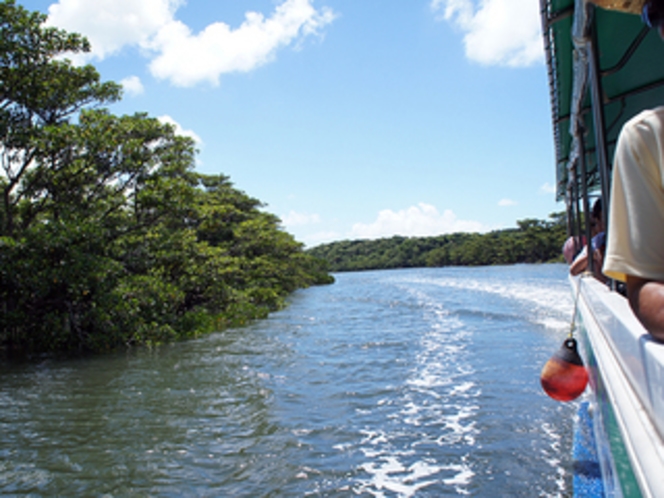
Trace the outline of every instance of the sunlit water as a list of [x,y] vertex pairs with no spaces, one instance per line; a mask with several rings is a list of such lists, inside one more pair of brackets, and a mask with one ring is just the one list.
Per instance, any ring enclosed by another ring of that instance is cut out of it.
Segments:
[[50,360],[28,365],[0,364],[0,495],[63,496],[177,496],[250,497],[333,496],[432,497],[464,495],[490,497],[571,496],[571,441],[575,404],[560,404],[544,396],[538,381],[541,367],[566,337],[572,310],[572,297],[562,265],[426,269],[337,274],[337,284],[297,291],[287,309],[251,326],[169,346],[83,360]]

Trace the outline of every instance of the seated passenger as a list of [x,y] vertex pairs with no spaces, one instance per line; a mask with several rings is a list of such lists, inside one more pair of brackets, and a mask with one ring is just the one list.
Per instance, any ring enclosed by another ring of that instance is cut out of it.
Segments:
[[[593,275],[604,283],[607,279],[602,273],[602,266],[605,250],[605,230],[602,213],[602,207],[601,198],[598,198],[593,206],[591,216],[591,233],[592,237],[591,244],[593,259]],[[588,252],[586,245],[574,260],[570,267],[570,274],[575,276],[585,271],[588,267]]]
[[568,265],[571,265],[574,260],[581,250],[585,245],[585,237],[574,236],[570,236],[565,242],[562,248],[563,257]]
[[664,106],[638,114],[624,125],[617,142],[614,161],[606,256],[603,269],[605,274],[614,279],[626,282],[627,296],[632,310],[652,336],[664,342]]

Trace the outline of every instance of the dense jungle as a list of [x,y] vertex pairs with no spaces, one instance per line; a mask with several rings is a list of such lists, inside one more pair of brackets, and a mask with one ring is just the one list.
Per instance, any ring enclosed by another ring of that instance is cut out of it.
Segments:
[[567,235],[565,213],[552,213],[549,220],[525,219],[517,222],[517,228],[498,230],[483,234],[477,233],[461,233],[449,234],[433,237],[405,237],[399,236],[374,240],[361,240],[333,242],[311,248],[308,252],[315,257],[323,259],[328,263],[331,272],[402,268],[456,266],[501,265],[509,264],[555,262],[562,261],[561,249]]
[[263,317],[284,304],[284,299],[295,289],[334,281],[320,260],[305,252],[303,246],[281,228],[279,218],[265,211],[262,203],[234,187],[227,175],[203,175],[195,171],[196,144],[189,138],[177,135],[173,127],[143,113],[116,116],[107,108],[122,97],[122,86],[113,82],[103,82],[93,65],[76,66],[66,57],[90,50],[89,42],[79,35],[44,26],[46,15],[26,10],[11,0],[0,3],[0,349],[10,354],[62,351],[79,353],[108,351],[122,347],[160,343],[194,336]]

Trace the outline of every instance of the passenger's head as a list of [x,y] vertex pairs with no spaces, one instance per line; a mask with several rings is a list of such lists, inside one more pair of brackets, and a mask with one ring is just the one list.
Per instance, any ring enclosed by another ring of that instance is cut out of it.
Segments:
[[602,217],[602,200],[601,198],[597,198],[592,208],[592,216],[597,219],[601,219]]
[[657,29],[660,35],[664,38],[664,0],[649,0],[644,3],[642,10],[642,19],[645,24],[651,28]]
[[597,198],[592,208],[591,217],[591,230],[593,234],[597,234],[605,231],[602,213],[602,202],[601,198]]

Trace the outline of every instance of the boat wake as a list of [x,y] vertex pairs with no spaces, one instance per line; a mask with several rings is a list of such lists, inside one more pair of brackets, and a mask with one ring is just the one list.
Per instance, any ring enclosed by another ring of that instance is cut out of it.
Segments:
[[[396,278],[390,283],[399,288],[404,300],[421,315],[421,326],[412,339],[417,342],[417,351],[407,377],[399,388],[400,397],[390,400],[396,410],[386,415],[391,421],[382,425],[393,430],[365,431],[359,448],[366,460],[360,467],[360,477],[353,490],[360,495],[409,497],[425,493],[433,495],[469,495],[493,489],[491,481],[508,486],[518,486],[513,479],[522,473],[527,480],[531,471],[531,459],[522,455],[513,457],[510,439],[530,440],[531,448],[539,453],[540,469],[548,468],[545,485],[536,491],[541,496],[562,496],[566,491],[568,475],[561,457],[566,452],[555,426],[548,421],[551,414],[545,410],[536,415],[510,420],[510,412],[519,408],[502,408],[500,416],[509,420],[503,427],[495,427],[495,410],[504,405],[521,403],[523,397],[516,386],[526,385],[537,394],[536,372],[515,370],[517,376],[526,376],[504,382],[498,373],[497,366],[511,356],[511,342],[533,333],[523,331],[523,319],[534,329],[544,329],[551,337],[567,331],[573,301],[567,284],[562,278],[560,283],[529,281],[507,281],[413,274]],[[485,461],[480,455],[486,452],[505,452],[505,461]],[[497,342],[491,338],[493,332],[500,332],[504,340]],[[496,430],[503,434],[506,442],[494,439]]]
[[571,319],[570,312],[573,306],[573,300],[568,283],[564,281],[559,282],[558,285],[552,285],[549,280],[545,286],[538,282],[528,283],[521,280],[515,281],[486,280],[467,278],[444,277],[446,278],[421,278],[411,279],[412,283],[433,285],[445,288],[495,296],[520,303],[528,311],[522,316],[553,331],[559,331],[568,328]]
[[386,492],[409,498],[425,488],[440,493],[469,494],[468,487],[475,473],[469,460],[478,432],[475,419],[479,406],[476,401],[482,391],[473,379],[474,370],[468,359],[468,349],[472,341],[472,334],[457,317],[450,316],[436,299],[410,286],[407,291],[419,305],[426,325],[417,337],[419,351],[404,383],[400,388],[400,396],[394,403],[398,409],[387,415],[393,431],[366,431],[359,448],[368,460],[359,467],[368,477],[360,479],[353,491],[383,497]]

